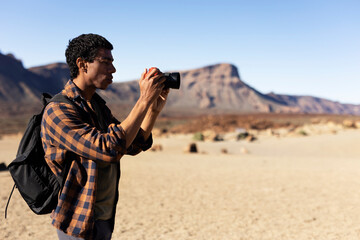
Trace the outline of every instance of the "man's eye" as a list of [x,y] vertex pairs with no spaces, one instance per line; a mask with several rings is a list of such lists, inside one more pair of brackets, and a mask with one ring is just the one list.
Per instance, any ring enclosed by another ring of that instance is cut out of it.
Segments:
[[97,61],[102,64],[107,65],[111,65],[113,61],[109,59],[106,59],[98,58]]
[[101,60],[101,63],[103,63],[107,65],[110,65],[111,63],[111,61],[107,60]]

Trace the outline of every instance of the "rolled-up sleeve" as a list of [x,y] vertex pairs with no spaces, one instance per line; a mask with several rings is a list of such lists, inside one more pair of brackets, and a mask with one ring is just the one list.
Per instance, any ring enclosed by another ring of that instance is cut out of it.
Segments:
[[129,147],[126,152],[127,155],[135,155],[141,152],[141,151],[145,151],[149,149],[152,146],[153,142],[152,134],[145,140],[143,131],[144,130],[140,129],[132,144]]

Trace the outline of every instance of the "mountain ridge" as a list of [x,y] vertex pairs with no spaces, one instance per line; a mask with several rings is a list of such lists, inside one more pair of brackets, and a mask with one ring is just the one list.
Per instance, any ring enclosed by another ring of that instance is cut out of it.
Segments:
[[[312,96],[298,96],[272,93],[264,94],[252,87],[241,79],[238,68],[230,63],[219,63],[194,69],[179,71],[181,76],[181,86],[179,90],[172,90],[169,96],[167,104],[164,110],[165,114],[171,116],[197,115],[201,114],[248,113],[300,113],[343,114],[360,115],[360,105],[350,104],[343,104],[338,102]],[[27,69],[23,67],[22,62],[10,54],[6,55],[0,54],[0,107],[2,111],[9,112],[9,106],[26,112],[25,104],[29,106],[39,105],[41,92],[47,92],[54,94],[61,90],[70,77],[68,68],[65,63],[54,63]],[[137,81],[129,81],[125,82],[115,82],[104,91],[98,91],[112,108],[120,108],[128,112],[138,99],[140,93]]]

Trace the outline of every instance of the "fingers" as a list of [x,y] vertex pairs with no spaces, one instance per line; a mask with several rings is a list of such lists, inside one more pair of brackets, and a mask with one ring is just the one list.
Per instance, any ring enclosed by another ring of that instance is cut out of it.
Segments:
[[170,91],[170,89],[163,89],[160,95],[159,95],[161,99],[165,101],[166,100],[168,95]]
[[158,96],[161,94],[165,86],[164,82],[166,81],[166,78],[160,70],[156,68],[146,69],[146,67],[144,71],[141,75],[141,82],[142,80],[144,84],[151,84],[148,86],[152,86],[154,89],[155,90],[156,89]]
[[147,73],[147,70],[146,67],[144,71],[141,75],[141,79],[144,79]]
[[163,83],[166,79],[167,78],[163,78],[163,73],[157,68],[153,68],[155,67],[151,68],[150,67],[149,71],[145,70],[148,72],[145,73],[145,77],[149,79],[149,81],[152,77],[155,82],[160,81],[158,82]]
[[161,73],[159,69],[157,68],[150,68],[149,71],[147,71],[146,77],[149,79],[155,76],[160,74]]
[[160,93],[164,96],[167,96],[169,94],[170,90],[168,87],[167,89],[163,89],[162,93]]
[[164,77],[162,73],[161,74],[156,76],[154,79],[156,81],[162,84],[163,83],[165,82],[166,78],[167,77]]
[[155,75],[154,72],[150,71],[152,72],[148,72],[145,78],[149,81],[152,81],[154,85],[155,84],[159,86],[160,84],[163,89],[164,85],[163,83],[164,83],[166,79],[167,78],[162,75],[164,74],[160,72]]

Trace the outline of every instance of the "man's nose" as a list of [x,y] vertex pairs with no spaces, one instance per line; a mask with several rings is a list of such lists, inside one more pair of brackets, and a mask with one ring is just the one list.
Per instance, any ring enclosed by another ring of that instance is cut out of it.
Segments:
[[111,73],[115,73],[116,71],[116,69],[113,64],[111,64],[110,71]]

